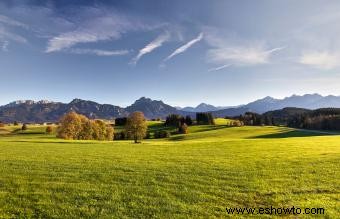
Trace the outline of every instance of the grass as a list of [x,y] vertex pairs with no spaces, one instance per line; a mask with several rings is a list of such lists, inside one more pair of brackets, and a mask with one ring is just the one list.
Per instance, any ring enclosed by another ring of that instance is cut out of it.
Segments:
[[[320,218],[339,218],[340,204],[340,140],[340,136],[312,133],[281,127],[226,127],[224,121],[219,121],[217,126],[193,126],[189,128],[190,135],[174,135],[170,139],[148,140],[136,145],[129,141],[102,142],[92,141],[68,141],[57,139],[52,135],[41,134],[45,127],[31,127],[24,133],[0,135],[0,218],[40,218],[150,218],[184,218],[233,217],[226,213],[225,207],[321,207],[325,208],[326,215],[319,215]],[[158,123],[150,124],[151,128],[162,127]]]

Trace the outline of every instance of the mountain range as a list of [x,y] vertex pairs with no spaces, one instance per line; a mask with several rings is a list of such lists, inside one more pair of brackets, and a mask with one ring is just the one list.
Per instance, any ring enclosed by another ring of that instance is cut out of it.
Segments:
[[137,100],[131,105],[126,108],[108,104],[100,104],[92,101],[77,99],[72,100],[70,103],[63,103],[44,100],[40,101],[25,100],[23,101],[16,101],[0,107],[0,121],[7,122],[13,122],[15,121],[28,123],[37,122],[53,122],[58,121],[61,116],[70,111],[75,111],[93,119],[113,119],[119,117],[124,117],[135,111],[142,111],[148,119],[157,118],[164,118],[169,114],[175,114],[195,116],[195,112],[212,112],[215,117],[235,116],[249,112],[263,113],[288,107],[293,107],[309,109],[314,109],[330,107],[340,108],[340,96],[322,96],[318,94],[307,94],[302,96],[294,95],[281,99],[277,99],[270,97],[266,97],[244,105],[232,107],[218,107],[204,103],[200,104],[196,107],[177,108],[169,105],[159,100],[153,100],[143,97]]
[[195,107],[186,107],[182,108],[178,107],[176,108],[179,109],[183,111],[190,112],[204,112],[215,111],[223,109],[230,108],[228,107],[214,106],[209,104],[203,103],[200,104]]

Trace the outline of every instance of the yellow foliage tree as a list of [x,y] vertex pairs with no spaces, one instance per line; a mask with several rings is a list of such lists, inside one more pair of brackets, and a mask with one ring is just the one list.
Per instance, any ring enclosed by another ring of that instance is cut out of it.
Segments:
[[127,122],[125,129],[126,129],[126,133],[128,133],[128,136],[133,139],[135,143],[138,143],[146,136],[147,128],[146,120],[143,113],[141,112],[134,112],[128,117]]

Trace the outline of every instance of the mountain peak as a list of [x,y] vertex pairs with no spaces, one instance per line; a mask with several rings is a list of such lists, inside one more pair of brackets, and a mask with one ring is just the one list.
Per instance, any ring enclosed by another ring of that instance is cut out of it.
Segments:
[[139,99],[134,102],[136,103],[143,103],[152,102],[153,100],[149,98],[143,97],[139,98]]
[[213,106],[205,103],[199,103],[201,104],[197,105],[197,109],[198,107],[202,107]]
[[126,108],[127,111],[131,113],[135,111],[140,111],[144,112],[144,115],[148,118],[164,117],[170,114],[178,113],[178,110],[175,108],[162,102],[163,101],[154,100],[145,97],[141,97],[141,98],[137,100],[131,105]]
[[76,98],[72,100],[69,104],[85,103],[97,103],[92,101],[86,100],[85,100],[78,98]]

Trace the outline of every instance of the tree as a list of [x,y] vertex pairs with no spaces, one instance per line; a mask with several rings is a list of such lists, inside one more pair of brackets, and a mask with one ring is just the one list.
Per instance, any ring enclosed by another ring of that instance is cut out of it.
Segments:
[[58,128],[57,133],[57,137],[70,140],[81,139],[83,139],[82,134],[83,126],[87,121],[88,120],[85,116],[78,114],[74,112],[69,112],[61,118],[59,127]]
[[165,126],[169,126],[180,127],[185,121],[185,120],[181,115],[175,114],[171,114],[166,117],[165,125],[164,123]]
[[204,125],[215,125],[214,117],[213,117],[212,113],[206,112],[202,112],[200,113],[196,113],[196,118],[197,124]]
[[141,112],[134,112],[128,117],[126,127],[125,125],[125,129],[129,136],[133,139],[135,143],[138,143],[146,136],[147,128],[146,120],[143,113]]
[[24,131],[28,129],[27,124],[23,124],[21,130]]
[[192,119],[188,114],[185,118],[185,123],[189,126],[191,126],[193,123]]
[[188,134],[188,128],[187,124],[184,123],[184,124],[179,127],[179,133],[182,134]]
[[13,126],[18,126],[18,122],[16,121],[15,120],[13,124],[15,125]]
[[51,134],[53,130],[51,126],[47,126],[46,128],[46,132],[47,134]]
[[60,124],[57,131],[57,137],[65,139],[89,140],[107,140],[111,141],[114,137],[114,130],[112,126],[107,124],[103,121],[99,120],[91,120],[84,116],[73,112],[71,112],[62,117]]

